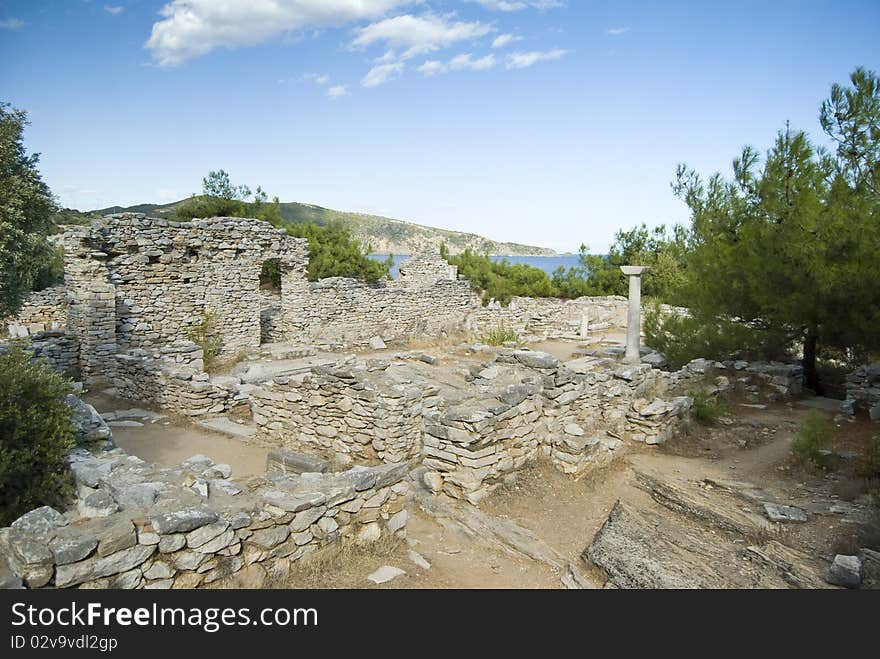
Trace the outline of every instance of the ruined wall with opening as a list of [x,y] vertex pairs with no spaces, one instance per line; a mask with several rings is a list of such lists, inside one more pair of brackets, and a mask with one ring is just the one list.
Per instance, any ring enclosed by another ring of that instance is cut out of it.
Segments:
[[[263,261],[277,258],[289,281],[305,280],[307,245],[305,240],[294,238],[264,222],[237,218],[215,218],[185,222],[169,222],[135,214],[112,215],[90,227],[73,230],[64,237],[65,265],[70,287],[99,284],[113,287],[115,307],[115,340],[120,349],[156,347],[188,339],[189,330],[200,322],[205,314],[211,314],[222,336],[221,350],[229,352],[260,345],[260,309],[259,276]],[[85,267],[89,262],[101,264],[102,268],[89,272]]]

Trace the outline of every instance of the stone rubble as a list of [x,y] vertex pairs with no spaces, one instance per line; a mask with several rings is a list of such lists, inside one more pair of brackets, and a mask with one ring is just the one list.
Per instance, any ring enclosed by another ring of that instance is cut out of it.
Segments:
[[[0,531],[0,586],[7,588],[73,587],[90,588],[192,588],[221,581],[235,586],[245,579],[249,587],[260,587],[271,574],[284,577],[292,563],[331,543],[345,538],[370,543],[386,535],[405,536],[407,516],[404,508],[409,490],[406,465],[386,464],[374,467],[355,467],[345,472],[300,474],[272,470],[240,487],[228,479],[230,468],[198,454],[177,465],[164,467],[150,464],[117,448],[92,451],[77,447],[70,455],[71,470],[77,482],[78,500],[63,514],[47,506],[31,511]],[[200,494],[186,485],[193,478],[212,485]],[[219,487],[224,482],[235,489]]]

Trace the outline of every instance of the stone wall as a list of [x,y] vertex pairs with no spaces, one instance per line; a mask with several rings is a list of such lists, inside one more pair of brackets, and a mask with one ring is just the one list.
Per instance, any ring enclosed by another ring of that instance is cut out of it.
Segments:
[[494,398],[480,398],[459,402],[443,410],[430,413],[425,417],[424,465],[431,470],[425,476],[425,482],[435,492],[442,492],[455,498],[465,497],[469,502],[476,504],[499,485],[501,477],[522,467],[537,456],[540,446],[547,435],[542,414],[542,400],[539,387],[520,387],[512,386]]
[[44,332],[32,337],[29,349],[33,352],[35,357],[45,359],[57,372],[78,380],[80,374],[79,367],[79,344],[75,338],[61,332]]
[[501,351],[495,362],[486,362],[473,370],[473,384],[480,393],[425,416],[425,466],[431,469],[423,477],[430,490],[477,503],[500,485],[505,477],[542,453],[564,473],[576,473],[618,448],[626,440],[654,444],[666,441],[687,413],[692,401],[682,395],[667,401],[658,396],[666,393],[671,382],[676,379],[646,365],[620,366],[603,359],[587,358],[562,364],[552,356],[534,351]]
[[880,420],[880,362],[861,367],[846,376],[846,399],[841,405],[841,411],[848,415],[853,415],[859,412],[865,412],[873,420]]
[[437,404],[436,389],[398,381],[386,373],[390,363],[377,360],[369,360],[362,363],[352,361],[333,366],[317,366],[304,376],[280,377],[249,392],[254,420],[261,438],[278,445],[317,452],[331,459],[348,458],[363,464],[406,461],[421,455],[422,413]]
[[79,448],[71,454],[71,465],[80,493],[74,506],[63,514],[46,506],[33,510],[0,531],[0,587],[157,589],[223,586],[260,588],[271,579],[280,584],[288,577],[292,563],[342,539],[368,544],[388,534],[404,535],[407,515],[404,509],[409,489],[403,464],[354,469],[339,473],[293,475],[274,472],[252,480],[244,487],[229,479],[229,465],[216,465],[204,456],[194,456],[178,466],[157,467],[117,449],[94,454]]
[[113,383],[121,397],[145,402],[166,410],[187,416],[197,416],[222,413],[230,409],[238,392],[238,378],[212,377],[204,371],[202,349],[192,342],[181,342],[175,345],[152,349],[135,348],[115,355],[116,365]]
[[66,288],[62,285],[30,293],[24,300],[21,308],[16,316],[4,319],[3,324],[9,337],[14,338],[26,337],[48,331],[53,332],[63,331],[67,324],[67,303]]
[[478,304],[468,282],[461,280],[439,280],[434,282],[429,289],[408,287],[381,282],[372,285],[345,278],[328,278],[314,282],[286,281],[282,274],[283,287],[282,310],[286,341],[290,342],[311,343],[326,343],[340,345],[366,345],[373,336],[379,336],[388,342],[414,338],[433,337],[462,330],[469,316]]
[[[215,218],[185,222],[171,222],[135,214],[110,215],[88,227],[74,228],[63,237],[68,288],[100,293],[94,287],[105,287],[112,293],[114,304],[115,343],[120,349],[156,347],[187,339],[190,328],[199,323],[205,314],[212,314],[222,336],[221,350],[231,351],[260,345],[260,314],[259,273],[264,260],[277,259],[288,281],[305,280],[307,243],[261,221],[236,218]],[[87,325],[85,318],[77,326]]]
[[396,287],[412,289],[420,289],[431,288],[437,281],[456,281],[458,268],[450,264],[437,253],[423,253],[412,256],[401,264],[398,269],[399,273],[398,277],[391,285]]
[[77,340],[80,347],[79,365],[83,380],[87,383],[102,379],[111,379],[114,375],[115,363],[114,356],[117,350],[116,333],[116,289],[107,279],[105,256],[102,252],[89,252],[87,258],[75,258],[76,250],[69,242],[70,236],[66,233],[61,240],[65,250],[65,283],[68,299],[68,332]]
[[482,307],[477,311],[475,318],[477,330],[481,333],[497,328],[501,323],[522,337],[537,338],[557,338],[578,336],[584,319],[595,329],[604,329],[609,327],[626,328],[627,299],[619,296],[583,297],[572,300],[565,300],[557,298],[536,298],[514,297],[507,307],[496,306]]
[[281,313],[282,307],[280,290],[266,289],[260,289],[260,296],[261,303],[260,314],[260,337],[261,343],[272,343],[282,341],[284,337],[283,330],[283,325]]

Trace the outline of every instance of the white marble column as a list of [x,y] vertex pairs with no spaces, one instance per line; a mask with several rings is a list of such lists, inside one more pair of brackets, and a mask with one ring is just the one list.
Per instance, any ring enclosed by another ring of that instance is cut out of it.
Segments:
[[629,294],[628,299],[626,344],[625,361],[632,363],[638,363],[640,359],[641,299],[641,275],[650,268],[646,266],[621,266],[621,271],[629,277]]

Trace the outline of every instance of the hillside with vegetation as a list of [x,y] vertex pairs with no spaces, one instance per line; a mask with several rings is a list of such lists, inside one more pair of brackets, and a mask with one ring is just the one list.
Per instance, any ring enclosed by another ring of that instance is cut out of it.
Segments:
[[[496,241],[476,234],[440,229],[376,215],[334,210],[314,205],[296,202],[279,202],[280,217],[288,224],[313,224],[319,226],[337,225],[346,228],[354,239],[367,246],[375,253],[386,254],[411,254],[427,251],[437,251],[442,243],[453,253],[459,253],[468,249],[477,253],[511,256],[553,256],[557,252],[546,248],[509,242]],[[154,216],[172,219],[176,217],[180,208],[197,200],[198,196],[164,205],[154,204],[141,204],[125,207],[115,206],[84,213],[87,217],[96,217],[110,213],[139,212]]]

